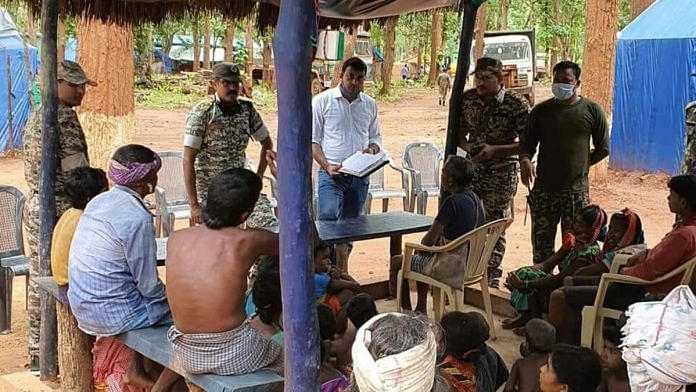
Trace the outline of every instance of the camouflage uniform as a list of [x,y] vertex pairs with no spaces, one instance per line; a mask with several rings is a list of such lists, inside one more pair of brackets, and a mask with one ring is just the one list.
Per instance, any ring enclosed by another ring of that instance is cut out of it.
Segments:
[[[460,134],[460,143],[467,141],[475,146],[485,143],[491,145],[499,145],[514,144],[526,126],[529,107],[528,101],[518,93],[502,89],[494,98],[480,96],[474,88],[465,92],[462,98],[462,110]],[[474,190],[484,203],[487,222],[510,217],[512,201],[516,193],[518,180],[518,164],[516,156],[515,157],[495,158],[477,165],[473,185]],[[497,243],[488,267],[488,278],[490,287],[498,287],[502,271],[501,267],[506,245],[505,235],[502,235]],[[471,152],[472,157],[476,155],[478,148],[474,147]]]
[[[24,130],[24,165],[25,177],[29,190],[29,196],[25,207],[24,220],[29,248],[30,268],[30,277],[36,277],[39,273],[39,256],[38,252],[39,230],[39,184],[42,148],[41,131],[41,108],[32,114],[27,123]],[[89,162],[85,137],[76,113],[71,107],[58,103],[58,115],[59,129],[55,184],[56,212],[58,219],[70,206],[64,191],[65,173],[77,167],[88,166]],[[40,301],[38,288],[32,279],[28,291],[29,334],[29,352],[31,358],[39,355],[40,310]]]
[[559,220],[561,224],[561,232],[565,233],[571,230],[575,218],[580,211],[590,203],[588,190],[580,191],[575,190],[551,192],[535,187],[528,196],[528,200],[532,216],[532,228],[533,262],[538,263],[545,261],[556,252],[555,243],[557,228]]
[[[224,114],[219,106],[218,96],[213,96],[196,104],[187,118],[186,124],[184,145],[199,150],[195,163],[196,189],[200,204],[204,206],[207,199],[207,190],[214,177],[223,171],[232,168],[240,168],[247,167],[246,151],[250,138],[260,142],[270,137],[267,128],[250,100],[239,98],[233,113],[229,115]],[[273,212],[270,202],[265,194],[262,194],[246,224],[251,227],[261,227],[276,226],[278,222]]]
[[686,148],[682,164],[681,173],[684,174],[696,174],[696,102],[691,102],[686,109],[687,133],[686,144]]

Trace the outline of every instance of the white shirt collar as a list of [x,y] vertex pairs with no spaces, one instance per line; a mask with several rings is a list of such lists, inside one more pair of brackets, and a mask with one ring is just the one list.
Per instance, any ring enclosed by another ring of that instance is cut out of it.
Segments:
[[497,94],[496,93],[495,98],[499,103],[503,103],[505,95],[505,91],[506,91],[504,86],[501,86],[501,88]]
[[[331,94],[333,98],[345,98],[342,94],[341,90],[340,89],[340,82],[336,87],[331,90],[333,90]],[[362,101],[362,96],[363,92],[360,92],[356,98],[353,102]]]

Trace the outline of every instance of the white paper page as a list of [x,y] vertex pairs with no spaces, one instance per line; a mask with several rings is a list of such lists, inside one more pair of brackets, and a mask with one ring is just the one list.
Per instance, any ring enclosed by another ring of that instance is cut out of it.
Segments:
[[384,158],[384,153],[382,152],[375,154],[368,154],[360,152],[357,152],[347,159],[342,163],[342,169],[344,169],[351,172],[360,173],[364,171],[378,162]]

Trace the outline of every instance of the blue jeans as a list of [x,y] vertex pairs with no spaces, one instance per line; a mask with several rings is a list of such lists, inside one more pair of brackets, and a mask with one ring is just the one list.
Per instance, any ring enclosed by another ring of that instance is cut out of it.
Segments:
[[352,218],[360,215],[366,200],[369,186],[369,181],[368,177],[362,179],[353,176],[341,175],[333,178],[324,170],[320,168],[318,182],[318,201],[319,209],[318,220],[338,220],[344,218]]

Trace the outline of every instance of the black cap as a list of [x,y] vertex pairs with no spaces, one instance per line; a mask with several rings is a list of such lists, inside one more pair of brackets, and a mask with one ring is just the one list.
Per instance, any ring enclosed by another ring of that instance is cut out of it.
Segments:
[[496,74],[502,73],[503,66],[502,62],[498,59],[487,57],[482,57],[477,60],[474,72],[476,73],[483,72],[488,72]]
[[224,62],[215,65],[213,69],[213,77],[234,82],[242,82],[242,78],[240,70],[238,66],[232,63]]

